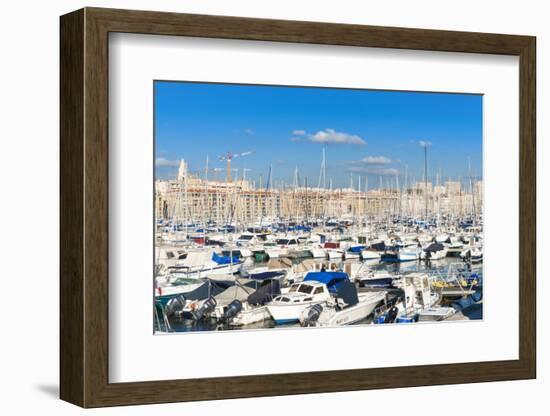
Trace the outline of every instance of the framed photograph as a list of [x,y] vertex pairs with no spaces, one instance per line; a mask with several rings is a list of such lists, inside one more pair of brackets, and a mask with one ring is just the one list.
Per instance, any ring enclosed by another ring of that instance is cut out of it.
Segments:
[[91,8],[61,16],[61,306],[61,399],[85,407],[93,407],[524,379],[536,378],[535,37]]

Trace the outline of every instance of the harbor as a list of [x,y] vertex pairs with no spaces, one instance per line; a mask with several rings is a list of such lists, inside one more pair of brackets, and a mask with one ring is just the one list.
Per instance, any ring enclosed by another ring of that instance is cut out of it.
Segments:
[[311,187],[295,167],[290,184],[274,180],[272,167],[258,182],[246,178],[246,169],[240,176],[232,174],[231,161],[236,156],[229,153],[219,158],[227,164],[225,178],[210,178],[207,157],[203,174],[189,173],[186,161],[180,160],[176,179],[157,180],[155,187],[155,241],[154,312],[155,332],[162,333],[245,329],[331,327],[349,325],[416,324],[482,319],[483,301],[483,239],[482,182],[469,176],[460,180],[427,179],[427,161],[421,182],[407,177],[380,177],[376,186],[368,185],[368,178],[351,174],[348,187],[333,187],[331,179],[326,178],[326,155],[323,147],[320,170],[315,186]]

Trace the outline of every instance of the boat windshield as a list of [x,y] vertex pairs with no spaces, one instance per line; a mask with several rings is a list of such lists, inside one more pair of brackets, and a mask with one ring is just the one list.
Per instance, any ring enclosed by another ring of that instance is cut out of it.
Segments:
[[313,290],[313,287],[311,286],[302,284],[299,288],[298,291],[298,292],[307,294],[311,294]]
[[177,286],[191,284],[199,282],[195,279],[180,277],[177,278],[171,281],[171,285],[173,286]]
[[253,236],[251,235],[242,235],[237,239],[242,240],[251,240]]
[[297,284],[294,284],[290,287],[289,292],[293,293],[291,292],[296,292],[298,288],[301,285]]

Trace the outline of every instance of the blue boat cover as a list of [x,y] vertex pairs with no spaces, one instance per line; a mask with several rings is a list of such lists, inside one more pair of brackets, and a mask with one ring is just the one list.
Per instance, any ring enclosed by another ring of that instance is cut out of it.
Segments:
[[229,256],[221,256],[214,252],[213,252],[212,256],[212,260],[218,264],[223,265],[223,264],[238,263],[240,262],[238,256],[233,256],[233,259]]
[[349,279],[347,273],[343,272],[337,272],[328,271],[324,272],[311,272],[307,273],[303,280],[304,282],[309,281],[315,281],[323,283],[327,286],[330,292],[336,292],[338,284]]
[[251,279],[260,280],[273,279],[277,278],[285,274],[285,272],[281,271],[267,271],[263,272],[255,273],[250,273],[250,274],[243,276]]
[[349,252],[355,253],[359,253],[366,247],[364,246],[361,245],[357,246],[353,246],[348,249]]

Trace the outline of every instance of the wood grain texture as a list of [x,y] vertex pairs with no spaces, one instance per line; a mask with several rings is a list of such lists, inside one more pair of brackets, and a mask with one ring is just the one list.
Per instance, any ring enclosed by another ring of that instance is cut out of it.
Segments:
[[[214,16],[88,8],[61,17],[61,335],[61,397],[69,402],[88,407],[328,392],[367,389],[509,380],[532,378],[536,376],[535,289],[536,212],[535,175],[535,38],[526,36],[457,32]],[[520,339],[519,360],[320,372],[127,383],[108,383],[108,64],[108,32],[115,32],[355,46],[514,55],[520,56],[520,291]]]
[[84,12],[80,10],[61,19],[60,26],[60,196],[60,398],[84,406],[83,378],[85,370],[82,352],[84,348],[84,316],[83,312],[84,298],[83,277],[84,235],[83,224],[84,212],[83,208],[84,188],[83,178],[84,162],[83,152],[84,126],[84,80],[83,76],[84,62]]

